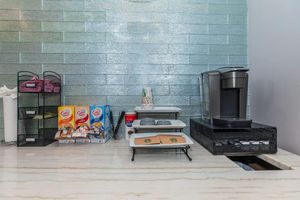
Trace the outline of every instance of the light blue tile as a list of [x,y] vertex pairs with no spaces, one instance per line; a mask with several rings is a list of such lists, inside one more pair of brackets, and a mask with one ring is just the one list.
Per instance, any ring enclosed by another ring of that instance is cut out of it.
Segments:
[[108,75],[106,76],[107,84],[110,85],[114,85],[112,84],[116,85],[120,85],[125,84],[125,75]]
[[115,75],[122,74],[127,74],[127,65],[125,64],[87,64],[85,67],[85,73],[88,74],[117,74]]
[[196,13],[207,13],[208,9],[208,6],[206,2],[200,1],[191,1],[185,2],[187,1],[170,0],[169,3],[169,10],[172,12],[179,12]]
[[136,21],[145,22],[158,22],[156,23],[163,22],[167,22],[169,21],[167,13],[159,13],[155,12],[153,13],[149,12],[145,13],[146,12],[140,12],[134,11],[136,12],[123,12],[107,11],[106,14],[106,21],[111,22],[138,22]]
[[64,35],[64,41],[67,42],[104,42],[106,37],[105,38],[105,33],[86,33],[88,32],[83,33],[65,32]]
[[165,85],[159,86],[161,85],[152,85],[146,84],[148,85],[130,85],[126,86],[126,94],[129,95],[141,95],[143,87],[151,87],[152,89],[152,93],[154,96],[159,95],[169,95],[169,86]]
[[200,106],[201,106],[201,100],[200,95],[196,95],[198,96],[191,96],[190,99],[191,105]]
[[30,10],[40,10],[41,8],[41,0],[21,0],[23,1],[17,0],[0,0],[0,9],[13,9]]
[[17,83],[17,78],[16,74],[6,75],[8,74],[0,74],[0,85],[7,85],[7,87],[12,88],[11,86],[15,86]]
[[85,44],[83,43],[44,43],[43,46],[43,53],[85,53]]
[[170,66],[169,67],[169,72],[170,74],[187,75],[199,75],[203,72],[208,70],[208,65],[172,65]]
[[234,64],[243,65],[247,65],[248,61],[248,60],[247,56],[230,56],[229,59],[229,64]]
[[0,55],[0,59],[1,63],[19,63],[19,54],[9,53],[1,53]]
[[122,106],[122,105],[132,107],[140,104],[141,100],[140,99],[140,95],[136,96],[109,96],[107,97],[107,101],[108,101],[110,105],[115,106],[113,105]]
[[227,36],[225,35],[190,35],[190,43],[193,44],[227,44]]
[[65,85],[63,88],[63,94],[69,96],[87,95],[86,87],[84,86],[80,86],[76,85],[76,86]]
[[98,22],[87,22],[85,23],[86,31],[89,32],[126,32],[127,30],[127,24],[125,23],[116,23]]
[[133,65],[128,65],[127,69],[127,73],[130,74],[159,74],[168,74],[168,65],[158,65],[140,64],[131,64]]
[[207,45],[202,45],[180,44],[170,44],[169,47],[169,53],[178,54],[208,54],[209,50],[209,46]]
[[247,36],[245,35],[229,35],[229,44],[245,45],[247,45]]
[[227,0],[208,0],[208,3],[213,4],[227,4]]
[[18,10],[1,10],[0,15],[0,20],[19,20],[19,14]]
[[[164,23],[157,23],[139,22],[131,22],[127,23],[127,32],[130,33],[145,33],[143,34],[152,33],[167,33],[169,30],[169,29],[168,24]],[[172,32],[174,31],[172,31],[170,30]]]
[[102,1],[96,0],[86,0],[86,4],[85,6],[86,10],[93,11],[107,11],[105,10],[115,11],[122,12],[120,11],[127,12],[137,12],[135,11],[144,12],[162,12],[167,10],[168,1],[167,0],[153,1],[149,1],[145,2],[141,1],[128,1],[110,0],[100,0]]
[[87,74],[83,75],[65,75],[65,84],[68,85],[87,85],[102,84],[106,84],[106,77],[103,75],[98,75]]
[[56,72],[60,74],[76,74],[74,75],[80,74],[84,74],[85,72],[85,65],[83,64],[44,64],[43,67],[44,71],[52,71]]
[[183,44],[188,43],[188,35],[171,35],[150,33],[146,35],[142,33],[138,34],[128,33],[107,33],[106,36],[107,38],[107,42],[112,42],[131,43],[157,43],[161,44],[164,43]]
[[169,28],[171,33],[176,34],[207,34],[208,32],[208,27],[207,25],[203,25],[185,24],[170,24],[170,28]]
[[247,25],[247,20],[248,20],[246,15],[230,15],[229,18],[229,24],[241,24],[245,26]]
[[50,11],[42,10],[44,11],[39,10],[33,11],[35,10],[21,10],[20,14],[20,18],[21,20],[30,21],[62,21],[63,19],[63,12],[61,11]]
[[80,105],[84,106],[93,105],[105,105],[107,104],[106,97],[104,96],[98,96],[92,95],[94,96],[66,96],[65,99],[65,105]]
[[237,14],[246,15],[247,11],[247,6],[243,4],[237,5],[239,4],[209,4],[208,13],[211,14]]
[[91,85],[87,86],[87,95],[106,95],[104,96],[110,95],[114,95],[118,96],[122,95],[126,95],[126,89],[124,85]]
[[247,33],[247,26],[243,25],[209,25],[209,33],[212,34],[225,34],[242,35],[246,35]]
[[190,58],[190,64],[228,64],[228,56],[221,56],[223,55],[219,56],[220,55],[215,56],[211,55],[213,56],[203,56],[191,55]]
[[227,24],[227,15],[212,15],[200,14],[182,13],[170,13],[168,16],[168,22],[170,22],[176,24]]
[[64,17],[63,17],[65,21],[83,21],[81,22],[90,21],[105,21],[106,17],[106,16],[105,12],[99,11],[101,12],[94,11],[96,12],[91,12],[73,11],[65,11],[64,13]]
[[247,0],[228,0],[228,4],[242,4],[247,5]]
[[164,105],[168,106],[179,105],[190,105],[189,97],[185,96],[155,96],[154,99],[155,105]]
[[84,10],[84,0],[43,0],[43,9],[46,10],[67,10],[76,11],[80,11]]
[[169,81],[169,76],[167,75],[126,75],[128,76],[124,76],[124,83],[126,83],[128,85],[135,85],[139,84],[144,85],[167,85]]
[[19,21],[0,21],[0,31],[41,31],[41,22],[37,22]]
[[[13,75],[17,75],[15,74],[19,71],[32,71],[34,73],[41,74],[42,72],[42,65],[40,64],[21,64],[15,63],[17,64],[0,64],[0,74]],[[1,109],[1,105],[0,107]]]
[[209,54],[212,55],[247,55],[247,46],[245,45],[210,45],[209,48]]
[[21,32],[20,35],[20,41],[25,42],[62,42],[63,38],[63,33],[44,32]]
[[189,56],[185,55],[175,54],[153,54],[149,56],[149,63],[152,64],[188,64],[189,62]]
[[139,64],[143,64],[147,63],[152,64],[188,64],[189,60],[189,57],[184,55],[178,55],[164,54],[166,55],[154,54],[147,55],[143,54],[108,54],[107,61],[109,63],[118,63]]
[[17,32],[0,32],[0,41],[3,42],[18,42],[19,40],[19,33]]
[[106,55],[104,54],[82,54],[76,53],[78,54],[65,54],[65,63],[106,63]]
[[195,76],[187,75],[170,75],[168,78],[168,83],[172,85],[198,85],[198,77],[195,73]]
[[41,53],[41,44],[39,43],[18,43],[14,42],[14,43],[7,42],[5,42],[0,43],[0,52],[3,53],[11,53],[28,52],[32,52]]
[[84,32],[85,30],[85,23],[81,22],[42,22],[43,31],[54,32]]
[[53,63],[62,63],[64,62],[64,58],[63,54],[42,54],[26,53],[22,53],[21,56],[21,63],[28,63],[37,64],[42,63],[40,64]]
[[177,96],[177,95],[182,96],[190,96],[195,95],[193,96],[200,95],[199,93],[200,89],[199,90],[199,85],[170,85],[170,95]]

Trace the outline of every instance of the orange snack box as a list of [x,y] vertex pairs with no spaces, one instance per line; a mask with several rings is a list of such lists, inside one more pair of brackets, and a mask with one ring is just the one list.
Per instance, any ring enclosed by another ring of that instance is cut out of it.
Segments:
[[75,127],[77,128],[81,126],[87,126],[85,127],[90,128],[90,110],[89,106],[76,106],[75,109]]
[[59,130],[69,129],[73,129],[75,128],[75,124],[74,115],[75,110],[74,106],[62,106],[58,108],[58,126]]

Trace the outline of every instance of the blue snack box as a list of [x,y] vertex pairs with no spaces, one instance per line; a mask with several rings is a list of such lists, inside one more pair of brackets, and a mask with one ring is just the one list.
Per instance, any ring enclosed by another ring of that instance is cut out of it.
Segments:
[[110,139],[112,132],[111,124],[109,118],[110,120],[110,106],[108,105],[101,106],[99,105],[93,105],[91,106],[90,107],[90,120],[92,133],[89,134],[89,138],[91,141],[91,143],[104,143],[108,141]]

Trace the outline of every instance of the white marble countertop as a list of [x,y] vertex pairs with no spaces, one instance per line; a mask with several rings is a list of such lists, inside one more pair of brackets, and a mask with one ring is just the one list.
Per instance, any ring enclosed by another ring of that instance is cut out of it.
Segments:
[[0,199],[9,199],[13,200],[24,199],[37,200],[46,199],[57,199],[61,200],[72,199],[101,199],[108,200],[115,199],[120,200],[139,199],[143,200],[174,199],[194,200],[205,199],[252,199],[256,200],[277,199],[300,199],[300,157],[282,150],[275,155],[262,155],[274,161],[279,161],[293,168],[293,170],[271,171],[245,171],[224,156],[213,156],[197,143],[192,145],[191,154],[193,161],[189,162],[184,154],[176,154],[172,151],[167,152],[137,153],[135,162],[130,162],[131,150],[128,146],[128,141],[110,141],[106,144],[63,145],[55,143],[45,147],[28,147],[18,148],[14,146],[0,146]]

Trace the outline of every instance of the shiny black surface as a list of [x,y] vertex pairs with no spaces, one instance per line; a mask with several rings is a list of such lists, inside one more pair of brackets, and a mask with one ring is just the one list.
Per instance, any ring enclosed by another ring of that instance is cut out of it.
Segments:
[[190,124],[190,131],[191,137],[207,149],[214,154],[218,155],[229,154],[236,154],[240,155],[245,154],[247,155],[252,154],[258,154],[277,153],[277,132],[276,127],[255,123],[251,123],[251,126],[247,127],[222,127],[213,125],[204,120],[199,118],[197,119],[191,119]]

